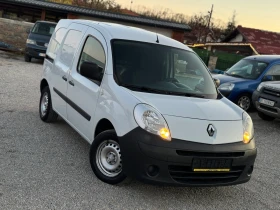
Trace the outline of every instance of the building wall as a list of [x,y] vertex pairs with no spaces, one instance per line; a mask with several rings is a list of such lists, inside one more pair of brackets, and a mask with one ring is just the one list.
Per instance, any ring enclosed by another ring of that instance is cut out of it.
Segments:
[[129,26],[141,28],[146,30],[158,33],[168,37],[172,38],[173,34],[173,30],[171,29],[160,28],[156,27],[146,26],[138,24],[129,23],[118,21],[105,20],[103,19],[91,17],[85,16],[76,16],[77,18],[82,19],[98,21],[103,22],[109,22],[114,23],[121,24]]
[[229,41],[231,42],[243,42],[243,36],[240,34],[239,34],[234,38]]
[[7,19],[0,18],[0,29],[1,27],[0,34],[0,41],[13,46],[17,48],[22,51],[24,50],[26,41],[28,35],[25,31],[33,26],[33,23],[18,21]]

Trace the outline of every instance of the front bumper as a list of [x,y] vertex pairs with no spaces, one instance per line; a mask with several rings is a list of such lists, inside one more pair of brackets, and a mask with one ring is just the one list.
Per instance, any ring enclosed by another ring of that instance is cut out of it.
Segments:
[[[212,145],[197,143],[181,140],[174,139],[170,142],[165,142],[159,137],[149,133],[140,128],[137,128],[119,139],[122,152],[123,168],[124,172],[129,176],[145,182],[157,184],[167,184],[185,186],[222,186],[239,184],[247,182],[250,180],[257,152],[254,139],[247,145],[242,142],[222,145]],[[193,172],[192,167],[192,162],[194,157],[199,158],[215,159],[226,158],[232,159],[232,166],[230,172]]]
[[46,58],[45,57],[46,52],[47,48],[35,45],[27,44],[25,50],[25,54],[33,58],[42,59]]
[[[252,99],[255,106],[258,111],[263,113],[269,116],[276,118],[280,118],[280,101],[279,97],[272,96],[264,93],[260,93],[259,91],[255,91],[253,94]],[[262,98],[270,100],[275,102],[275,106],[273,107],[263,104],[259,103],[259,98]]]

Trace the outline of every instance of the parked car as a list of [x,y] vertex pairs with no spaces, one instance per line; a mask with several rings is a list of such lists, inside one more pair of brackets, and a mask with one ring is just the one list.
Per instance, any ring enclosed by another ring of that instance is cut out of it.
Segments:
[[[58,24],[49,44],[43,69],[43,76],[40,87],[41,95],[39,108],[40,118],[45,122],[54,122],[59,115],[91,144],[90,153],[90,162],[95,175],[101,180],[110,184],[117,184],[125,180],[127,176],[148,182],[192,186],[210,186],[239,184],[249,181],[253,170],[256,153],[253,124],[250,116],[244,111],[224,97],[217,91],[215,84],[206,66],[192,50],[183,44],[167,37],[140,29],[113,24],[79,20],[61,20]],[[175,63],[185,64],[187,70],[194,69],[199,72],[196,76],[176,73]],[[203,85],[198,82],[203,78]]]
[[221,84],[218,89],[223,95],[246,111],[248,111],[252,106],[252,100],[251,100],[253,92],[255,91],[261,82],[275,80],[280,80],[278,76],[272,77],[270,76],[274,74],[275,70],[280,70],[280,56],[276,55],[259,55],[255,56],[251,56],[243,59],[238,62],[232,67],[228,70],[222,75],[213,75],[213,77],[219,79]]
[[[271,121],[275,119],[276,118],[280,118],[280,81],[275,81],[277,82],[269,82],[261,83],[253,95],[253,101],[258,111],[258,114],[260,118],[267,121]],[[277,75],[279,78],[280,76],[280,68]]]
[[56,23],[44,21],[37,21],[31,29],[26,31],[29,33],[28,38],[26,42],[25,57],[25,61],[27,62],[31,62],[32,58],[43,59],[45,58],[47,48],[51,37],[53,32],[54,32],[56,25]]

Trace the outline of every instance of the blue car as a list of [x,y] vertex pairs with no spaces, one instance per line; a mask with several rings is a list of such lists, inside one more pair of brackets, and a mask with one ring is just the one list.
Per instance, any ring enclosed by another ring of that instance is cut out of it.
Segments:
[[212,75],[214,78],[220,80],[220,85],[218,88],[222,95],[223,95],[246,111],[250,109],[253,105],[252,100],[252,93],[256,90],[260,83],[267,81],[279,81],[280,71],[280,55],[259,55],[247,57],[243,59],[238,62],[223,74]]

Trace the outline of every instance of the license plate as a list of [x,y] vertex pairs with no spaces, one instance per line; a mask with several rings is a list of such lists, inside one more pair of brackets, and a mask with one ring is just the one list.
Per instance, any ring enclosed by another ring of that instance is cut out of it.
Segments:
[[264,105],[272,106],[272,108],[275,104],[275,102],[273,101],[261,98],[260,97],[259,102],[262,104],[266,104]]
[[222,159],[224,158],[218,159],[200,158],[194,158],[193,160],[192,167],[194,172],[229,172],[232,164],[232,159]]
[[40,58],[41,57],[45,57],[47,55],[44,53],[39,53]]

